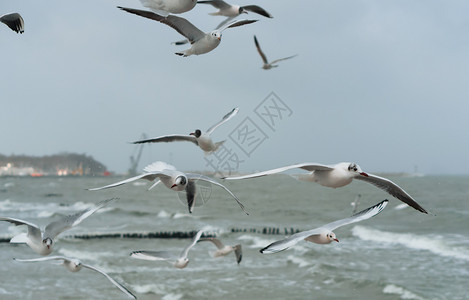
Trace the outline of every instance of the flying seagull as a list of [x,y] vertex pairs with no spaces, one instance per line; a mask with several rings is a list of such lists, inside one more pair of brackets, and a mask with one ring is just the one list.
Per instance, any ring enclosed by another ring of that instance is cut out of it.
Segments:
[[171,27],[185,37],[191,44],[191,48],[175,53],[175,54],[186,57],[192,55],[198,55],[208,53],[217,47],[220,43],[223,30],[256,22],[258,20],[236,20],[220,28],[208,33],[204,33],[187,20],[183,18],[172,15],[165,17],[149,11],[140,10],[129,8],[117,7],[127,12],[158,21]]
[[298,55],[295,55],[291,56],[275,60],[269,63],[266,57],[266,56],[261,49],[257,39],[255,35],[254,36],[254,41],[257,49],[264,63],[262,68],[266,70],[268,70],[274,67],[278,67],[278,65],[274,65],[277,63],[284,60],[290,59]]
[[296,168],[300,168],[309,171],[311,173],[295,175],[296,178],[303,181],[308,181],[315,182],[323,186],[335,188],[341,187],[350,184],[354,178],[355,179],[367,182],[387,192],[394,197],[402,201],[417,210],[423,213],[428,213],[425,209],[418,204],[411,196],[395,183],[388,179],[368,173],[363,172],[358,164],[347,162],[344,162],[333,165],[326,165],[315,163],[303,163],[292,165],[270,170],[242,176],[228,177],[222,179],[241,179],[252,178],[269,175]]
[[203,233],[203,230],[199,230],[193,238],[192,242],[182,250],[182,251],[179,255],[173,252],[169,251],[144,251],[146,250],[135,251],[130,254],[131,257],[144,260],[157,261],[162,260],[167,261],[173,263],[174,267],[182,269],[186,267],[189,262],[188,253],[191,248],[195,245],[200,238]]
[[100,269],[83,263],[79,260],[75,258],[69,258],[61,256],[50,256],[46,257],[31,259],[20,259],[14,258],[14,260],[21,262],[37,262],[53,260],[57,260],[62,261],[62,265],[71,272],[78,272],[83,268],[87,268],[102,274],[113,284],[117,287],[123,292],[131,298],[137,299],[129,290],[122,285],[116,281],[106,273]]
[[368,219],[378,214],[386,207],[388,200],[383,200],[383,201],[375,205],[357,213],[350,217],[333,222],[314,229],[297,233],[285,239],[274,242],[259,251],[262,253],[274,253],[285,250],[302,240],[304,240],[319,244],[328,244],[334,241],[339,242],[333,230],[342,226],[354,223]]
[[18,33],[23,33],[24,31],[24,21],[20,14],[16,13],[9,13],[11,14],[7,14],[0,16],[0,21],[8,26],[9,28]]
[[191,214],[195,203],[195,199],[197,191],[195,184],[198,180],[216,185],[222,188],[226,191],[233,197],[244,212],[248,214],[245,210],[244,206],[234,194],[223,185],[210,178],[200,174],[178,172],[175,167],[164,162],[158,161],[149,165],[143,169],[144,173],[112,184],[101,187],[88,189],[92,191],[100,190],[119,186],[136,180],[143,179],[156,182],[148,189],[151,189],[161,182],[168,188],[174,191],[185,191],[186,193],[188,208]]
[[201,238],[198,242],[208,241],[213,243],[217,248],[217,249],[218,250],[213,253],[213,257],[217,257],[226,256],[231,253],[234,252],[235,254],[236,260],[238,264],[241,262],[242,258],[242,245],[238,244],[234,246],[224,245],[219,239],[215,238]]
[[199,129],[197,129],[192,133],[188,135],[182,135],[178,134],[162,136],[154,138],[146,139],[133,142],[134,144],[149,143],[164,142],[187,141],[191,142],[200,147],[207,155],[218,150],[218,148],[225,142],[223,141],[214,143],[210,136],[216,128],[229,120],[237,114],[240,108],[235,108],[227,114],[217,123],[211,127],[205,132],[203,132]]
[[154,12],[165,17],[169,15],[170,13],[175,14],[180,14],[189,11],[193,9],[198,2],[195,0],[140,0],[143,6],[148,8]]
[[100,202],[95,206],[71,215],[65,216],[58,220],[50,223],[46,226],[44,232],[42,233],[40,228],[35,224],[15,218],[4,217],[0,217],[0,221],[6,221],[16,225],[26,225],[28,228],[28,232],[19,234],[11,239],[9,243],[26,243],[32,250],[41,255],[47,255],[52,252],[56,237],[61,233],[81,223],[82,221],[107,204],[111,201],[115,200],[117,198],[112,198]]
[[240,5],[232,5],[220,0],[212,0],[210,1],[197,1],[198,4],[209,4],[218,9],[218,11],[209,14],[215,16],[226,16],[227,18],[217,26],[217,29],[220,28],[238,16],[244,13],[253,12],[268,18],[273,18],[272,15],[262,8],[256,5],[238,6]]
[[218,9],[218,11],[210,14],[210,15],[217,16],[236,17],[244,13],[253,12],[268,18],[273,18],[273,16],[264,9],[256,5],[245,5],[247,6],[232,5],[220,0],[209,0],[207,1],[197,1],[198,4],[209,4]]

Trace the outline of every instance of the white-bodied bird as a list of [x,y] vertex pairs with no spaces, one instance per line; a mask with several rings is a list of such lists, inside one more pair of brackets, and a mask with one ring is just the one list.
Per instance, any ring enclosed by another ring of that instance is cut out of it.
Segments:
[[218,11],[209,14],[215,16],[223,16],[228,17],[218,25],[217,29],[222,27],[229,22],[238,16],[244,13],[253,12],[268,18],[273,18],[273,16],[260,6],[254,5],[238,6],[240,5],[232,5],[220,0],[210,0],[206,1],[198,1],[197,4],[209,4],[218,9]]
[[277,63],[284,60],[290,59],[298,55],[295,55],[279,59],[277,59],[269,63],[266,57],[266,56],[261,49],[257,39],[255,35],[254,34],[254,39],[255,45],[263,61],[263,69],[268,70],[275,67],[277,67],[279,66],[275,64]]
[[351,183],[353,179],[355,179],[367,182],[385,191],[394,197],[402,201],[417,210],[423,213],[428,213],[425,209],[418,204],[411,196],[395,183],[388,179],[368,173],[363,172],[361,168],[357,164],[348,162],[344,162],[333,165],[326,165],[315,163],[302,163],[265,171],[241,176],[226,177],[222,179],[241,179],[252,178],[274,174],[296,168],[299,168],[310,172],[311,173],[294,175],[298,180],[315,182],[323,186],[334,188],[342,187]]
[[258,20],[236,20],[218,29],[216,29],[208,33],[205,33],[199,29],[187,20],[183,18],[172,15],[165,17],[149,11],[135,9],[122,7],[118,7],[124,11],[157,21],[170,26],[186,38],[191,44],[191,48],[175,53],[175,54],[186,57],[192,55],[198,55],[208,53],[217,47],[220,43],[222,35],[222,32],[228,28],[232,28],[256,22]]
[[350,217],[333,222],[314,229],[297,233],[285,239],[274,242],[259,251],[262,253],[274,253],[285,250],[290,247],[303,240],[319,244],[328,244],[334,241],[339,242],[333,230],[342,226],[354,223],[368,219],[378,214],[386,207],[388,200],[383,200],[383,201],[375,205],[357,213]]
[[242,258],[242,248],[241,244],[238,244],[234,246],[224,245],[219,239],[211,237],[212,238],[202,238],[198,241],[200,242],[207,241],[211,242],[217,247],[217,251],[216,251],[212,253],[213,257],[219,257],[226,256],[234,251],[236,259],[238,265],[241,262]]
[[82,268],[86,268],[97,272],[103,275],[113,284],[117,287],[128,296],[133,299],[137,299],[135,295],[134,295],[125,287],[119,283],[102,270],[96,267],[91,266],[83,263],[78,259],[74,258],[69,258],[62,256],[50,256],[46,257],[31,259],[20,259],[14,258],[14,260],[21,262],[40,262],[44,261],[57,260],[62,261],[62,265],[71,272],[79,272]]
[[11,239],[9,243],[26,243],[32,250],[41,255],[48,255],[52,252],[55,240],[59,234],[81,223],[85,219],[104,206],[117,198],[112,198],[100,202],[92,208],[89,208],[72,215],[65,216],[58,220],[50,223],[45,228],[44,232],[42,233],[40,228],[35,224],[15,218],[5,217],[0,217],[0,221],[6,221],[18,226],[21,225],[26,225],[28,228],[28,232],[19,234]]
[[89,189],[89,190],[93,191],[116,187],[136,180],[143,179],[156,182],[148,189],[151,189],[161,182],[168,188],[174,191],[185,191],[186,193],[188,208],[191,214],[195,203],[195,199],[197,191],[195,184],[198,180],[216,185],[222,188],[230,194],[235,200],[244,212],[248,214],[245,210],[244,206],[234,194],[223,185],[208,177],[200,174],[184,173],[179,171],[173,166],[161,161],[156,162],[151,164],[144,168],[144,173],[118,182],[101,187]]
[[211,135],[216,128],[229,120],[237,114],[240,108],[235,108],[224,116],[221,121],[220,121],[211,127],[205,132],[203,132],[199,129],[197,129],[193,132],[188,135],[175,134],[146,139],[133,142],[134,144],[149,143],[167,142],[186,141],[191,142],[202,149],[205,153],[207,155],[218,150],[220,146],[225,142],[223,141],[214,143],[211,138]]
[[163,16],[167,16],[171,13],[172,14],[180,14],[189,11],[193,9],[198,2],[195,0],[140,0],[143,6],[148,8],[154,12]]
[[200,229],[193,238],[191,243],[183,249],[179,255],[173,252],[169,251],[144,251],[146,250],[135,251],[130,254],[131,257],[144,260],[157,261],[167,261],[173,264],[174,267],[181,269],[185,268],[189,262],[188,253],[191,248],[195,245],[200,238],[204,231]]

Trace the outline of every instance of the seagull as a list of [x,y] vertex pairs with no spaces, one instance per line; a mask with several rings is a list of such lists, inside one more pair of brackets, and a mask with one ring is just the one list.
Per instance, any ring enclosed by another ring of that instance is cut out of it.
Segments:
[[89,189],[91,191],[101,190],[118,186],[140,179],[144,179],[156,182],[147,190],[151,189],[161,182],[168,188],[174,191],[185,191],[187,199],[189,212],[191,213],[195,204],[195,198],[197,193],[195,184],[198,180],[211,183],[220,187],[227,191],[236,201],[243,211],[247,214],[249,214],[245,211],[244,206],[234,194],[224,186],[210,178],[200,174],[184,173],[176,170],[174,166],[161,161],[157,161],[149,165],[143,169],[144,173],[112,184],[101,187]]
[[292,165],[270,170],[242,176],[230,177],[225,177],[221,179],[239,179],[252,178],[269,175],[296,168],[300,168],[311,172],[312,173],[296,175],[295,176],[298,180],[316,182],[323,186],[334,188],[342,187],[351,183],[353,179],[361,180],[370,183],[387,192],[394,197],[402,201],[420,212],[428,214],[428,212],[423,208],[408,194],[400,187],[391,180],[368,173],[363,172],[359,165],[355,163],[346,162],[342,162],[334,165],[326,165],[315,163],[303,163]]
[[163,260],[168,261],[173,263],[174,267],[181,269],[185,268],[188,264],[189,260],[187,256],[189,251],[197,242],[200,238],[203,233],[203,230],[201,230],[196,233],[191,243],[182,250],[182,252],[178,255],[170,251],[144,251],[146,250],[135,251],[130,254],[131,257],[139,259],[146,260],[154,261]]
[[84,267],[93,270],[103,275],[113,284],[117,287],[123,292],[130,297],[134,299],[137,299],[135,295],[132,294],[129,290],[109,276],[108,274],[96,267],[91,266],[83,263],[79,260],[75,258],[69,258],[62,256],[50,256],[46,257],[31,259],[20,259],[14,258],[14,260],[21,262],[36,262],[53,260],[57,260],[62,261],[62,265],[71,272],[76,272],[80,271]]
[[290,59],[298,55],[295,55],[291,56],[275,60],[269,63],[265,55],[262,51],[259,44],[257,39],[255,35],[254,36],[254,41],[257,49],[262,59],[264,64],[262,68],[266,70],[268,70],[274,67],[278,67],[279,66],[274,64],[284,60]]
[[203,132],[199,129],[197,129],[192,133],[188,135],[178,135],[180,134],[162,136],[154,138],[146,139],[133,142],[135,144],[147,143],[164,142],[184,141],[188,141],[193,143],[201,148],[205,153],[207,155],[218,150],[218,148],[225,142],[223,141],[214,143],[210,137],[210,136],[216,128],[229,120],[237,114],[240,108],[235,108],[224,116],[221,121],[220,121],[211,127],[205,132]]
[[0,221],[6,221],[16,225],[24,225],[28,226],[28,233],[22,233],[14,237],[10,241],[10,243],[26,243],[32,250],[41,255],[48,255],[52,252],[55,239],[61,233],[66,230],[70,229],[78,224],[111,201],[117,198],[112,198],[100,202],[92,208],[89,208],[72,215],[65,216],[58,220],[50,223],[45,227],[45,231],[42,233],[39,227],[32,223],[14,218],[4,217],[0,217]]
[[165,17],[152,12],[122,7],[117,7],[130,13],[161,22],[173,28],[186,38],[191,44],[191,48],[175,53],[175,54],[186,57],[192,55],[198,55],[208,53],[217,47],[221,41],[222,33],[225,29],[244,25],[256,22],[258,20],[236,20],[220,28],[208,33],[204,33],[187,20],[183,18],[172,15]]
[[240,244],[233,246],[224,245],[219,239],[215,238],[201,238],[198,242],[208,241],[213,243],[217,248],[218,250],[213,253],[213,257],[218,257],[225,256],[233,252],[235,253],[237,263],[239,264],[241,262],[242,258],[242,247]]
[[210,14],[210,15],[217,16],[236,17],[244,13],[248,13],[248,11],[253,12],[268,18],[273,18],[272,15],[262,8],[256,5],[245,5],[247,6],[232,5],[220,0],[209,0],[207,1],[197,1],[198,4],[209,4],[218,9],[218,11]]
[[213,0],[209,1],[197,1],[198,4],[209,4],[220,10],[209,14],[215,16],[226,16],[227,18],[217,26],[217,29],[220,28],[238,16],[244,13],[248,14],[248,11],[253,12],[268,18],[273,18],[272,15],[262,8],[256,5],[238,6],[240,5],[231,5],[223,1],[219,0]]
[[167,17],[169,13],[176,14],[180,14],[189,11],[193,9],[198,2],[195,0],[140,0],[143,6],[148,8],[154,12],[161,15]]
[[319,244],[328,244],[334,241],[339,242],[333,230],[342,226],[368,219],[378,214],[385,208],[388,203],[388,199],[383,201],[375,205],[357,213],[350,217],[333,222],[314,229],[297,233],[285,239],[271,243],[271,244],[260,250],[261,253],[274,253],[285,250],[290,247],[303,240]]
[[7,14],[0,16],[0,21],[8,26],[9,28],[18,33],[23,33],[24,31],[24,21],[20,14],[16,13],[9,13],[11,14]]

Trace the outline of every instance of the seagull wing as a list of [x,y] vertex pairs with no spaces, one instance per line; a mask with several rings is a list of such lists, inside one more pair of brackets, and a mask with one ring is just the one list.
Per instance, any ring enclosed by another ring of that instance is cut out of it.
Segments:
[[273,16],[265,10],[262,8],[256,5],[249,5],[245,6],[242,6],[242,8],[248,11],[250,11],[266,17],[269,18],[273,18]]
[[237,245],[236,245],[234,250],[236,258],[238,264],[240,264],[240,263],[242,259],[242,248],[241,244]]
[[182,258],[187,257],[189,250],[197,243],[204,231],[205,230],[199,230],[193,238],[191,244],[185,247],[181,253],[180,257]]
[[141,16],[147,18],[158,21],[171,27],[179,33],[184,36],[192,43],[204,37],[205,33],[200,30],[187,20],[183,18],[172,15],[165,17],[149,11],[135,9],[122,7],[119,6],[117,7],[127,12]]
[[146,173],[139,175],[111,184],[101,187],[89,189],[87,190],[93,191],[105,189],[114,187],[122,185],[140,179],[145,179],[151,181],[152,181],[161,176],[168,176],[164,173],[160,172],[155,172],[153,173]]
[[349,224],[365,220],[374,216],[383,210],[387,204],[389,200],[384,200],[376,205],[366,209],[350,217],[333,222],[314,229],[297,233],[285,239],[275,242],[260,250],[261,253],[274,253],[285,250],[290,247],[310,236],[320,234],[324,232],[329,232],[339,227]]
[[157,261],[165,260],[166,261],[176,261],[179,257],[172,252],[168,251],[149,251],[141,250],[139,251],[133,251],[130,255],[131,257],[144,260]]
[[197,4],[209,4],[221,10],[223,9],[227,9],[231,7],[231,5],[223,1],[219,0],[205,0],[203,1],[197,1]]
[[412,207],[417,210],[423,213],[429,213],[425,209],[418,204],[413,198],[400,187],[392,181],[388,179],[371,174],[363,175],[358,173],[354,178],[370,183],[383,190],[387,192],[391,195]]
[[69,259],[65,257],[61,256],[49,256],[45,257],[30,259],[24,259],[12,258],[15,260],[21,262],[36,262],[43,261],[56,260],[69,261]]
[[218,29],[221,33],[222,32],[227,29],[230,28],[241,26],[253,23],[259,21],[257,20],[236,20],[234,21],[224,25]]
[[189,213],[192,213],[193,208],[195,204],[196,190],[196,186],[194,182],[194,181],[189,180],[187,184],[185,189],[187,202],[188,206]]
[[132,142],[134,144],[151,143],[164,142],[168,142],[187,141],[192,142],[197,145],[198,145],[198,143],[195,137],[190,135],[180,135],[174,134],[176,135],[169,135],[163,136]]
[[198,243],[199,242],[208,241],[213,243],[218,249],[220,249],[224,248],[224,245],[219,239],[211,237],[209,238],[203,238],[199,239]]
[[379,203],[375,205],[365,209],[347,218],[332,222],[322,226],[322,228],[324,228],[328,230],[328,231],[332,231],[342,226],[354,223],[368,219],[376,215],[382,211],[387,205],[388,204],[388,200],[384,200]]
[[96,267],[95,267],[85,264],[82,263],[81,266],[95,271],[102,274],[103,275],[113,284],[117,287],[123,292],[131,298],[136,299],[137,299],[135,295],[131,293],[128,289],[121,284],[119,283],[111,277],[106,273],[100,269]]
[[219,30],[221,28],[229,22],[235,18],[237,17],[235,16],[231,17],[227,17],[225,20],[218,24],[216,28],[215,29],[215,30]]
[[210,135],[216,128],[229,120],[237,114],[239,110],[239,108],[235,108],[232,110],[224,116],[223,117],[219,122],[209,128],[206,133]]
[[0,221],[6,221],[11,223],[17,226],[24,225],[28,226],[28,231],[27,235],[30,239],[38,242],[42,242],[42,234],[40,228],[36,225],[32,223],[18,219],[14,218],[4,217],[0,217]]
[[255,45],[257,49],[257,50],[261,57],[264,63],[264,64],[268,64],[268,61],[265,55],[261,49],[257,39],[255,35],[254,34],[254,39]]
[[53,239],[58,235],[64,231],[69,229],[79,224],[85,219],[110,202],[115,200],[118,198],[112,198],[99,202],[98,204],[91,208],[86,209],[77,213],[63,217],[56,221],[52,222],[46,226],[44,234],[44,238],[49,237]]
[[24,31],[24,21],[20,14],[16,13],[10,13],[12,14],[7,14],[0,17],[0,21],[8,26],[9,28],[18,33],[23,33]]
[[302,240],[309,236],[319,234],[324,231],[324,228],[320,227],[314,229],[297,233],[289,237],[272,243],[260,250],[261,253],[267,253],[267,254],[279,252],[287,249]]
[[273,64],[274,64],[279,62],[285,60],[293,58],[297,56],[297,54],[292,56],[291,56],[275,60],[270,63]]
[[308,171],[321,170],[330,170],[334,169],[328,166],[319,164],[311,163],[299,163],[301,164],[296,164],[278,168],[261,172],[246,175],[229,177],[222,177],[222,179],[233,180],[252,178],[260,177],[263,176],[270,175],[286,171],[292,169],[296,168],[300,168]]
[[212,179],[206,176],[200,174],[196,174],[188,173],[185,175],[187,176],[189,180],[195,181],[199,180],[211,183],[212,184],[216,185],[222,188],[226,191],[233,197],[244,212],[248,215],[249,215],[246,211],[243,204],[240,201],[232,192],[223,185]]

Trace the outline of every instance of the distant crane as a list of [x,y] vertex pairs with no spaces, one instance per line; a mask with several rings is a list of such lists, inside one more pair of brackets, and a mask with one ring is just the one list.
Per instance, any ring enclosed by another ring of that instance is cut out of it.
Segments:
[[[140,160],[142,154],[143,148],[145,144],[140,144],[138,148],[135,148],[131,156],[130,157],[130,167],[128,170],[129,177],[130,176],[135,176],[137,173],[138,164]],[[147,139],[147,135],[144,133],[142,133],[141,140],[146,139]],[[138,151],[137,155],[135,158],[135,154],[137,150]]]

